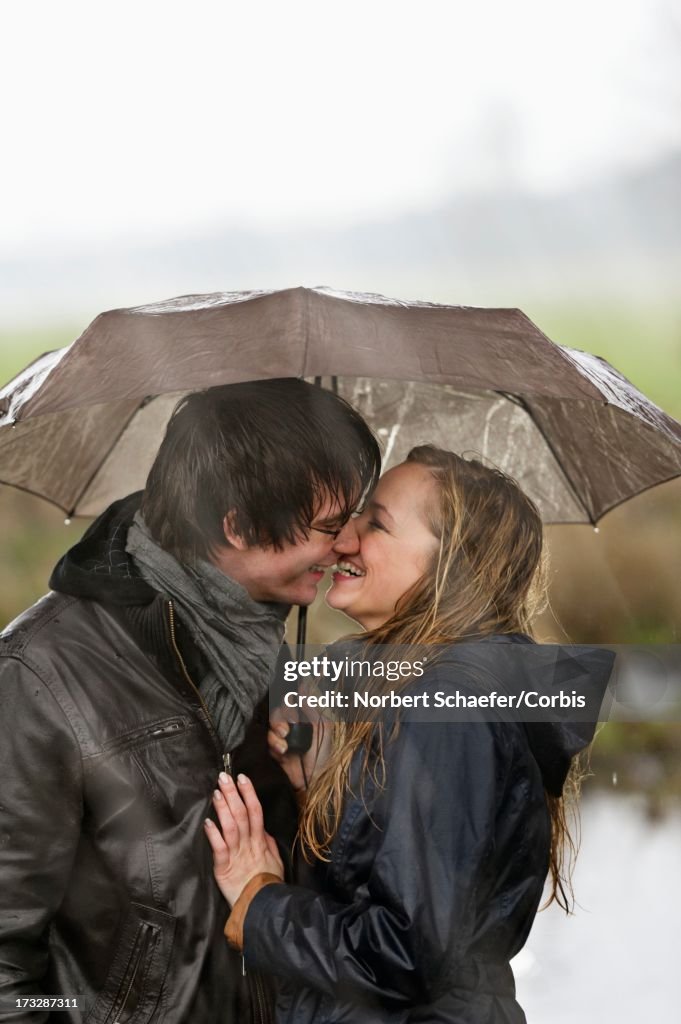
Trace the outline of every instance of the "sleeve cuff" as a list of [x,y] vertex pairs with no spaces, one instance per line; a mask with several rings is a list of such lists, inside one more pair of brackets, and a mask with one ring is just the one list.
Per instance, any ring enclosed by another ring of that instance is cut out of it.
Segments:
[[252,877],[245,886],[233,906],[224,930],[225,935],[230,946],[242,953],[244,944],[243,932],[245,920],[250,904],[257,892],[265,886],[273,884],[283,884],[283,879],[274,874],[263,872]]

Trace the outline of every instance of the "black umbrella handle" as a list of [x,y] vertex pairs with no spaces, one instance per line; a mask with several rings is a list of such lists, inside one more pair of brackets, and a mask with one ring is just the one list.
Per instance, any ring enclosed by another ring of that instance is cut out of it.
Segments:
[[313,725],[308,721],[299,721],[295,722],[289,722],[289,731],[286,737],[286,741],[288,749],[288,753],[303,755],[310,749],[313,739]]

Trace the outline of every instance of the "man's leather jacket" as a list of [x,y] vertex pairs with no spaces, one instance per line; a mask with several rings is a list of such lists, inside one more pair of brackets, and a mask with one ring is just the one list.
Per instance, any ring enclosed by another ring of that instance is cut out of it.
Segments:
[[[49,1009],[17,1011],[17,1001],[55,995],[85,1001],[86,1013],[67,1009],[53,1019],[63,1022],[85,1020],[90,1024],[179,1024],[190,1020],[207,1024],[246,1020],[241,960],[227,947],[223,931],[228,909],[212,878],[212,856],[201,825],[211,810],[211,796],[225,757],[191,673],[197,668],[197,651],[183,634],[171,602],[140,580],[124,550],[125,526],[136,504],[124,501],[111,508],[59,565],[50,583],[66,593],[51,593],[13,623],[0,637],[0,1019],[37,1024],[49,1018]],[[261,797],[270,811],[269,830],[283,832],[295,821],[295,805],[265,747],[266,715],[234,756],[233,767],[256,777],[262,767]]]

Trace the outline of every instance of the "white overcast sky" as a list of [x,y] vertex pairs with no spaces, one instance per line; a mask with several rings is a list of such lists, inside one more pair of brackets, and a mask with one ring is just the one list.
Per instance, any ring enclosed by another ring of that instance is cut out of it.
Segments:
[[103,241],[124,235],[163,237],[234,223],[264,227],[363,220],[432,205],[461,188],[509,185],[556,190],[656,156],[679,142],[678,62],[661,0],[471,0],[467,3],[395,0],[186,2],[67,0],[15,0],[0,7],[0,93],[2,97],[0,181],[0,254],[29,252],[39,245]]

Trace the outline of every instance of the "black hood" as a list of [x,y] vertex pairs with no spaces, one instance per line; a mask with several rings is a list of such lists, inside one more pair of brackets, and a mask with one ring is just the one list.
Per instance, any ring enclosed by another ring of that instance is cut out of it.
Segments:
[[574,689],[587,698],[590,715],[577,721],[537,721],[524,723],[531,750],[541,770],[546,790],[554,796],[560,796],[569,770],[572,758],[587,747],[593,738],[615,659],[615,654],[606,649],[583,646],[539,645],[548,649],[555,657],[549,667],[546,690],[564,689],[569,692]]
[[560,796],[573,757],[588,746],[593,738],[616,654],[606,649],[579,645],[536,644],[528,637],[518,634],[508,636],[497,635],[452,647],[437,665],[458,664],[469,680],[482,682],[485,691],[490,687],[516,694],[531,690],[543,694],[554,694],[561,690],[569,694],[574,691],[586,699],[586,708],[576,711],[518,712],[507,717],[523,723],[531,751],[540,769],[545,789],[554,796]]
[[151,603],[157,595],[154,589],[142,579],[135,566],[132,558],[125,550],[128,529],[141,503],[142,492],[138,491],[113,503],[90,526],[80,541],[64,554],[55,567],[49,581],[51,589],[65,594],[119,606],[137,606]]

